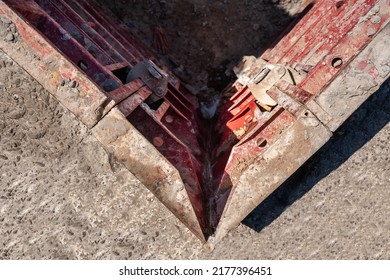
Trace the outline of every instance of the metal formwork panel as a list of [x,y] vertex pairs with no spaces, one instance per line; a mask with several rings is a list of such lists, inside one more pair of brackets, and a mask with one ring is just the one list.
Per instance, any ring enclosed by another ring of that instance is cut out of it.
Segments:
[[105,148],[127,167],[135,176],[203,242],[215,234],[217,241],[234,228],[262,201],[291,175],[331,137],[333,132],[389,77],[390,5],[388,0],[363,0],[321,1],[313,2],[309,11],[274,47],[264,52],[260,58],[248,57],[235,69],[238,79],[225,91],[212,127],[203,123],[198,115],[198,103],[174,75],[156,65],[153,54],[122,26],[102,13],[93,2],[82,0],[2,0],[0,4],[0,48],[25,69],[88,127]]

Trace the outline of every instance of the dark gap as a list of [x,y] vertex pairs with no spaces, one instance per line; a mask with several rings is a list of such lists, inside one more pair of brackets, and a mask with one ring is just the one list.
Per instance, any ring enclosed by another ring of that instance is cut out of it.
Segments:
[[80,60],[77,64],[80,69],[84,71],[86,71],[88,69],[88,65],[87,64],[84,60]]
[[116,77],[120,79],[123,84],[126,84],[127,82],[127,76],[131,69],[129,69],[131,68],[127,66],[113,71],[112,72]]
[[209,75],[207,86],[217,91],[217,92],[221,92],[231,83],[235,80],[234,74],[228,69],[228,64],[232,62],[228,60],[224,60],[221,64],[221,65],[215,68],[213,68],[208,71]]
[[150,99],[150,96],[146,101],[145,103],[147,103],[150,109],[155,111],[158,110],[159,107],[164,103],[164,99],[162,99],[162,98],[156,101],[153,101],[153,99]]
[[[96,0],[108,13],[112,13],[129,27],[145,44],[153,49],[158,59],[169,68],[184,82],[206,95],[220,93],[230,83],[235,79],[232,68],[239,63],[243,55],[253,55],[258,56],[278,40],[274,40],[283,32],[289,31],[314,5],[310,3],[303,11],[298,13],[298,7],[305,1],[297,1],[293,4],[289,0],[269,1],[248,0],[244,2],[240,0],[220,1],[197,1],[193,0],[179,1],[133,1],[130,6],[127,1],[114,1]],[[154,40],[155,36],[154,32],[156,26],[162,27],[166,33],[169,46],[168,54],[160,54]],[[288,11],[294,11],[296,15],[290,15]]]
[[275,40],[274,40],[269,44],[268,48],[273,48],[283,37],[287,35],[304,16],[313,8],[315,4],[313,3],[309,3],[303,10],[303,11],[296,15],[288,26],[277,36]]

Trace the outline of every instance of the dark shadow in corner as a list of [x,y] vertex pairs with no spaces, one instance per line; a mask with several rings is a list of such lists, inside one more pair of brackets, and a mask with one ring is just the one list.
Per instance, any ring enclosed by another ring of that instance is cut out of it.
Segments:
[[357,111],[336,131],[331,139],[287,180],[243,220],[242,223],[247,226],[258,232],[269,225],[283,213],[287,208],[313,188],[319,181],[328,175],[342,164],[351,156],[371,139],[385,126],[390,122],[390,79],[387,79],[377,92],[367,99]]
[[[112,13],[134,31],[143,42],[153,50],[153,28],[158,25],[162,26],[166,32],[170,47],[168,55],[158,55],[155,49],[156,56],[163,59],[165,64],[184,82],[202,88],[206,85],[218,92],[225,88],[235,78],[231,72],[226,73],[226,68],[230,69],[234,65],[239,63],[244,55],[251,55],[258,56],[278,42],[277,38],[285,30],[291,30],[303,15],[311,9],[311,5],[298,14],[291,16],[286,10],[282,8],[279,2],[254,0],[208,1],[183,0],[179,1],[160,1],[156,0],[144,1],[129,1],[117,0],[113,1],[95,0],[107,13]],[[201,84],[206,80],[201,78],[207,73],[207,84]]]
[[267,48],[270,49],[274,48],[286,35],[290,33],[303,17],[313,8],[316,3],[309,3],[301,12],[297,14],[293,17],[291,22],[283,31]]

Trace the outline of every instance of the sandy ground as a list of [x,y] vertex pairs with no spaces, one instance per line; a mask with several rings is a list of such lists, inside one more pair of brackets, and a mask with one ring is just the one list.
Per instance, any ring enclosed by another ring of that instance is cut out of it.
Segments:
[[[0,258],[7,259],[254,259],[390,259],[390,203],[390,123],[390,80],[352,116],[336,133],[329,143],[323,148],[291,178],[253,212],[243,223],[212,250],[207,249],[161,204],[139,182],[132,174],[108,156],[90,132],[19,67],[0,51]],[[189,70],[195,73],[196,67]],[[220,62],[215,58],[212,63]]]

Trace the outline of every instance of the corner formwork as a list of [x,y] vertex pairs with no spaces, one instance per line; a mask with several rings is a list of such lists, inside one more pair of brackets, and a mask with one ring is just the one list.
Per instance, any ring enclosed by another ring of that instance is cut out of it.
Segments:
[[219,240],[238,225],[247,215],[329,140],[335,130],[390,76],[390,2],[385,0],[316,1],[309,6],[306,14],[292,30],[282,36],[277,44],[259,57],[244,57],[243,61],[235,70],[238,78],[224,93],[212,128],[205,127],[199,114],[197,99],[191,95],[183,83],[155,59],[155,55],[121,25],[101,13],[93,1],[77,0],[16,0],[0,2],[0,48],[40,83],[84,124],[90,129],[106,150],[121,162],[178,218],[204,243],[211,236]]

